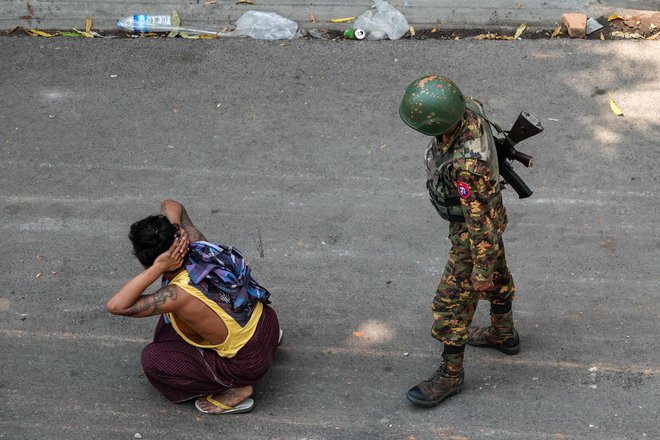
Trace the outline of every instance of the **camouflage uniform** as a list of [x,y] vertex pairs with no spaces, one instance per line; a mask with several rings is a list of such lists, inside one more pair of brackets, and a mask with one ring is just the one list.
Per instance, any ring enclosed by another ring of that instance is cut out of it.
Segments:
[[[434,320],[432,335],[446,345],[463,346],[468,342],[468,328],[471,322],[479,299],[487,300],[494,304],[505,304],[513,300],[515,289],[512,277],[507,267],[502,236],[507,223],[506,211],[502,201],[496,150],[490,125],[476,113],[484,113],[481,104],[474,99],[466,98],[467,109],[458,129],[448,145],[440,145],[436,136],[427,150],[426,158],[428,185],[432,201],[442,216],[450,221],[449,232],[452,247],[432,305]],[[486,292],[475,292],[471,281],[486,282],[492,279],[494,288]],[[442,208],[442,200],[455,204],[453,208]]]

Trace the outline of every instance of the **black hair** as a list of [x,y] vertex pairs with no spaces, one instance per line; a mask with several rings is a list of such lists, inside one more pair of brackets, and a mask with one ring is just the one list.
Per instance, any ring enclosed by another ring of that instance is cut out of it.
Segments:
[[133,245],[133,253],[144,267],[150,267],[158,256],[169,249],[173,242],[178,232],[178,225],[173,224],[163,215],[152,215],[134,223],[130,226],[129,238]]

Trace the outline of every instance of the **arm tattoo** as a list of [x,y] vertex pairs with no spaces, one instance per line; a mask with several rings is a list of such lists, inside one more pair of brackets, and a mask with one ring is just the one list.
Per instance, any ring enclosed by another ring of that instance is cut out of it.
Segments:
[[177,293],[173,286],[167,286],[160,289],[153,294],[143,296],[131,306],[127,314],[130,316],[148,312],[152,315],[161,314],[160,307],[163,304],[169,299],[175,300],[177,297]]
[[201,240],[203,241],[207,241],[206,237],[194,226],[188,215],[184,207],[182,214],[181,225],[189,236],[191,241],[197,241]]

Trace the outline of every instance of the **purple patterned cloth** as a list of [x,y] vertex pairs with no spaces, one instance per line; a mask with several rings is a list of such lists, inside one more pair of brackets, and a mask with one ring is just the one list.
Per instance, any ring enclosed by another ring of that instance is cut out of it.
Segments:
[[252,278],[250,269],[237,249],[220,244],[203,241],[197,241],[190,244],[189,253],[187,257],[190,262],[186,267],[190,278],[190,284],[199,290],[208,298],[217,304],[243,327],[247,324],[258,300],[269,305],[270,292]]

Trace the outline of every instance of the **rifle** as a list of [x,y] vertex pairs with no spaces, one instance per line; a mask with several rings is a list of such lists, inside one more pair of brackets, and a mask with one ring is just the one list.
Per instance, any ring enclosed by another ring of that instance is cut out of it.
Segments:
[[512,165],[513,160],[516,160],[529,168],[533,166],[532,157],[515,149],[515,145],[521,141],[540,133],[544,129],[539,120],[527,111],[523,109],[510,130],[507,132],[502,131],[499,126],[491,123],[500,134],[504,134],[504,138],[495,138],[500,176],[515,190],[521,200],[534,194],[531,190],[517,173],[513,170]]

